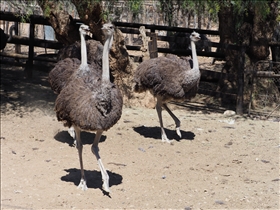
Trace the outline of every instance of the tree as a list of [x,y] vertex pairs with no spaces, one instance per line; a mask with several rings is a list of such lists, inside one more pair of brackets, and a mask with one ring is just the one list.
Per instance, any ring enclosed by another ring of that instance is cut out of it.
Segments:
[[[259,60],[267,59],[269,54],[269,46],[268,44],[272,37],[274,28],[276,24],[276,20],[278,12],[278,1],[253,1],[249,0],[243,1],[232,1],[222,0],[219,2],[220,8],[218,13],[219,21],[220,43],[223,44],[234,44],[246,46],[246,53],[252,65]],[[240,62],[239,61],[240,51],[228,50],[225,50],[226,59],[226,63],[221,71],[235,75],[231,78],[221,79],[219,83],[219,90],[222,92],[229,92],[236,93],[238,88],[237,79],[237,75],[238,69],[243,68],[239,66]],[[229,99],[225,97],[221,99],[223,104],[230,104]]]

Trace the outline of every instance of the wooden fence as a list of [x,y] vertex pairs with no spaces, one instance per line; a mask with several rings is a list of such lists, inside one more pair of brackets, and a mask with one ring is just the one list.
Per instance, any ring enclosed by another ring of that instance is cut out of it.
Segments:
[[[35,24],[50,25],[48,18],[41,16],[36,15],[32,15],[25,21],[30,24],[30,31],[29,38],[25,38],[17,36],[13,36],[10,42],[11,43],[29,46],[28,56],[16,54],[1,53],[0,55],[8,57],[23,58],[27,59],[26,69],[26,73],[28,77],[32,77],[33,61],[36,60],[41,60],[53,62],[56,62],[56,60],[49,58],[50,59],[45,59],[34,57],[34,47],[41,47],[55,49],[59,49],[63,46],[60,42],[39,39],[35,39],[34,36]],[[189,33],[193,32],[194,29],[177,27],[170,27],[166,26],[154,25],[131,23],[114,22],[115,26],[117,26],[123,33],[132,34],[140,34],[139,29],[142,25],[151,32],[146,32],[146,35],[152,38],[153,41],[168,41],[166,42],[174,41],[174,37],[170,36],[161,36],[154,33],[158,30],[163,31],[184,32]],[[236,110],[238,114],[243,114],[243,101],[244,79],[244,70],[245,52],[245,48],[240,46],[232,45],[220,45],[219,43],[211,42],[212,47],[221,48],[225,48],[239,51],[239,59],[240,63],[239,68],[237,74],[238,78],[237,81],[237,85],[238,89],[236,95],[237,102],[236,106]],[[187,55],[191,55],[191,51],[189,50],[170,49],[166,48],[159,48],[156,44],[153,47],[154,52],[169,53],[186,56]],[[10,21],[17,22],[21,22],[20,17],[12,13],[8,12],[4,12],[0,11],[0,20]],[[212,78],[212,80],[217,80],[221,77],[225,76],[226,77],[230,75],[221,75],[221,73],[212,71],[202,70],[202,77]],[[219,58],[224,58],[224,53],[214,52],[197,51],[198,56],[203,56]],[[219,31],[195,29],[197,32],[201,34],[219,35]],[[128,50],[140,50],[141,46],[126,45]]]

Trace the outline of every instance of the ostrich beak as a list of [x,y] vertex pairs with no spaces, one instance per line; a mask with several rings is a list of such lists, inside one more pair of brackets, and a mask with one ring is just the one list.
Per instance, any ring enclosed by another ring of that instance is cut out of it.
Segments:
[[90,36],[92,39],[92,32],[91,34],[90,29],[87,29],[86,31],[86,35]]
[[90,37],[92,38],[93,35],[92,34],[89,30],[86,34]]

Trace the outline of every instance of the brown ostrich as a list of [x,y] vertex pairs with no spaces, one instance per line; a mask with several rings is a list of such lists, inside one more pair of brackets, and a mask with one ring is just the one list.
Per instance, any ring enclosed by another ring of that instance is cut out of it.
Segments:
[[191,99],[196,95],[200,78],[200,74],[196,51],[195,43],[200,39],[200,35],[194,31],[190,36],[191,43],[192,57],[192,62],[187,60],[184,58],[180,59],[180,58],[174,55],[169,55],[165,57],[160,57],[148,60],[141,63],[138,67],[135,73],[134,78],[135,85],[134,88],[135,92],[139,92],[140,93],[149,90],[157,99],[156,109],[158,114],[161,130],[161,135],[162,141],[170,143],[170,141],[167,137],[163,126],[162,115],[162,106],[168,112],[175,122],[177,135],[181,138],[180,125],[180,121],[172,112],[167,106],[167,102],[171,100],[180,100]]
[[[76,134],[75,136],[78,150],[81,170],[81,180],[78,188],[85,190],[87,189],[86,179],[83,166],[82,153],[83,146],[81,140],[80,133],[81,131],[96,132],[92,147],[92,153],[96,156],[102,176],[103,184],[103,190],[109,193],[110,192],[109,183],[109,177],[102,163],[99,153],[98,143],[103,132],[115,125],[120,118],[122,113],[123,98],[120,92],[116,85],[110,82],[109,61],[109,49],[111,48],[113,39],[114,27],[112,24],[108,23],[109,24],[104,24],[102,29],[106,38],[103,51],[102,66],[102,77],[92,71],[86,66],[81,64],[80,68],[72,74],[58,96],[55,103],[55,109],[58,121],[64,121],[64,125],[69,127],[73,126]],[[82,40],[82,46],[85,46],[85,40]]]

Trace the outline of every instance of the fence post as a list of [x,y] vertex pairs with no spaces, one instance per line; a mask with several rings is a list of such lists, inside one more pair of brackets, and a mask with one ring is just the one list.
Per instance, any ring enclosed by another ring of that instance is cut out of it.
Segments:
[[245,57],[245,53],[246,47],[242,45],[239,51],[239,62],[237,76],[237,90],[236,113],[239,115],[243,115],[243,101],[244,83],[244,73]]
[[27,61],[25,70],[27,78],[32,78],[33,68],[34,52],[34,39],[35,29],[35,25],[32,19],[31,18],[30,24],[29,41],[30,41],[29,46],[28,59]]
[[154,58],[158,57],[157,41],[157,37],[156,33],[151,33],[150,38],[151,36],[151,41],[148,42],[149,51],[150,55],[150,58]]
[[[20,36],[21,35],[20,30],[19,24],[21,23],[18,22],[14,22],[15,30],[15,35]],[[21,52],[21,45],[20,44],[16,44],[15,47],[15,53],[20,54]]]

